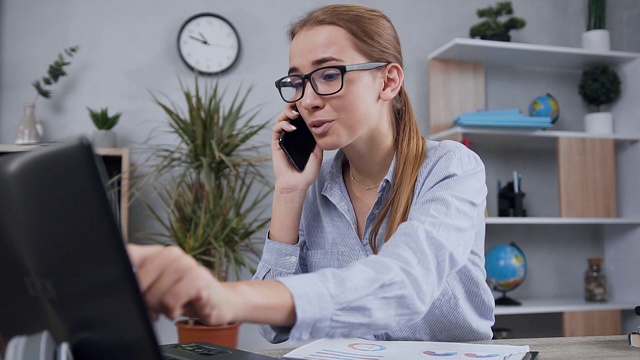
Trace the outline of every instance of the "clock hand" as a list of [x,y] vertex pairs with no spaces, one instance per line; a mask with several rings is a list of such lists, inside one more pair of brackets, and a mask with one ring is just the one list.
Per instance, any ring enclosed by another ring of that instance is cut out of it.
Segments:
[[201,38],[204,41],[202,42],[208,44],[208,41],[204,35],[200,32],[198,33]]
[[207,43],[208,45],[222,48],[235,48],[232,46],[222,45],[214,43]]
[[191,35],[189,35],[190,38],[202,43],[202,44],[209,45],[209,43],[205,40],[203,40],[199,38],[195,37]]

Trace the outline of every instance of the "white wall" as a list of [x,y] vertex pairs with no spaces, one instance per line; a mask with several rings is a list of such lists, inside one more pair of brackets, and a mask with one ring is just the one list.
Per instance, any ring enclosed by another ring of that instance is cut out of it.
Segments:
[[[288,24],[305,11],[329,1],[270,0],[189,0],[106,0],[0,0],[0,143],[13,143],[24,103],[32,101],[36,93],[30,83],[45,74],[47,67],[63,48],[78,44],[81,49],[68,68],[69,75],[55,85],[52,99],[38,99],[36,112],[46,125],[45,141],[57,141],[93,130],[85,107],[104,107],[124,113],[116,129],[120,145],[134,147],[133,160],[139,156],[135,149],[163,119],[161,111],[152,102],[150,92],[180,99],[178,79],[191,83],[192,74],[181,61],[177,52],[176,37],[181,24],[191,15],[201,12],[215,12],[229,19],[239,31],[242,47],[241,59],[231,71],[218,78],[233,90],[239,85],[255,87],[248,105],[262,105],[261,118],[269,122],[283,107],[272,82],[284,74],[288,67],[288,44],[285,34]],[[413,0],[381,1],[352,1],[376,7],[387,13],[395,23],[403,44],[406,75],[406,84],[424,131],[428,128],[427,79],[427,55],[453,37],[468,37],[468,29],[479,20],[475,14],[476,9],[496,2],[487,0]],[[526,28],[512,33],[515,42],[579,47],[585,22],[585,0],[513,0],[515,13],[528,21]],[[640,0],[609,0],[609,24],[613,50],[640,51]],[[258,336],[253,325],[243,325],[240,346],[244,348],[263,348],[267,346]],[[489,108],[514,107],[526,109],[531,98],[502,98],[489,103]],[[131,216],[131,234],[145,229],[150,225],[134,205]],[[509,79],[497,76],[498,80],[487,85],[491,88],[500,87],[502,95],[508,93]],[[163,326],[160,331],[163,342],[174,341],[172,330]],[[584,113],[583,104],[573,102],[569,113]],[[260,141],[268,141],[268,133]]]

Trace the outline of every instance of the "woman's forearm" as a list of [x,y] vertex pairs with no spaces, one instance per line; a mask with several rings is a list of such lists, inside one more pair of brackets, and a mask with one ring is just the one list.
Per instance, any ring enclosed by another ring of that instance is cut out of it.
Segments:
[[230,299],[232,303],[230,307],[233,311],[233,321],[269,324],[275,326],[293,326],[296,320],[295,309],[292,295],[286,287],[281,283],[275,280],[268,280],[264,281],[248,281],[228,282],[224,284],[228,291],[231,295]]
[[275,241],[291,244],[296,244],[298,241],[298,232],[304,199],[306,195],[306,191],[278,191],[277,188],[274,192],[269,238]]

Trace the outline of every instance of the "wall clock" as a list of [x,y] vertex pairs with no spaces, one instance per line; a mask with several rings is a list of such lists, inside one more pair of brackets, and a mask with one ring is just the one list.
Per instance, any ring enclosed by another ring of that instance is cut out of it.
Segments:
[[178,50],[181,57],[185,64],[195,71],[206,75],[218,74],[228,70],[235,64],[238,59],[240,51],[240,40],[237,31],[229,21],[222,16],[212,13],[199,13],[186,20],[180,29],[178,35]]

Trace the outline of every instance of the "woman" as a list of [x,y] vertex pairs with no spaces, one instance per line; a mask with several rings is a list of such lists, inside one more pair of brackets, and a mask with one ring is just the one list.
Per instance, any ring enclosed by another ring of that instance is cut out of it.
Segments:
[[[317,8],[292,25],[289,75],[275,82],[286,104],[272,131],[272,148],[275,182],[271,224],[261,261],[254,278],[263,281],[219,283],[177,249],[130,249],[145,296],[152,309],[176,316],[186,311],[211,324],[241,321],[262,323],[261,334],[270,342],[301,341],[326,337],[362,337],[381,340],[465,341],[491,339],[494,301],[484,277],[484,215],[486,190],[483,164],[475,154],[457,142],[427,142],[422,138],[403,84],[402,56],[398,36],[390,20],[378,10],[356,5],[333,5]],[[318,142],[303,172],[295,171],[277,142],[283,132],[296,131],[289,121],[301,115]],[[323,161],[323,150],[338,150],[333,158]]]

